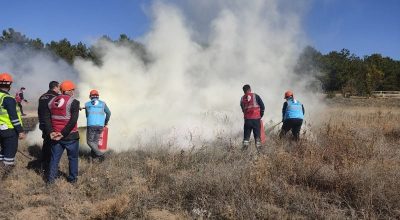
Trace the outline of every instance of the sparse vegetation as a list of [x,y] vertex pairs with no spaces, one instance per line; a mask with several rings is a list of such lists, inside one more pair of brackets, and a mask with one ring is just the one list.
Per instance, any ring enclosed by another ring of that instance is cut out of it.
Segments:
[[[263,153],[258,157],[253,148],[251,152],[245,153],[240,152],[240,140],[233,142],[219,140],[214,146],[201,146],[180,150],[169,147],[138,149],[113,155],[102,164],[91,164],[82,156],[80,162],[80,178],[78,184],[72,185],[61,178],[55,185],[47,187],[38,173],[33,169],[27,169],[28,159],[18,153],[18,166],[7,180],[1,182],[0,218],[35,219],[175,219],[201,218],[224,219],[261,219],[266,218],[277,219],[342,219],[346,218],[383,219],[400,219],[400,108],[395,105],[389,107],[377,105],[374,99],[365,99],[357,102],[369,102],[367,108],[360,105],[338,104],[338,100],[330,99],[330,109],[323,120],[318,124],[308,125],[302,141],[298,143],[277,139],[276,135],[270,135]],[[35,146],[26,147],[22,146],[20,150],[34,157],[39,148]],[[67,172],[67,161],[65,157],[59,170]]]

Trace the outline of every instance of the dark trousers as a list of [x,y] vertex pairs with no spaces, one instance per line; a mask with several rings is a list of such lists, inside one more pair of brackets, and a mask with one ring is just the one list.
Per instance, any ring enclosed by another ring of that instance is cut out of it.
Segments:
[[284,120],[280,134],[280,138],[282,138],[287,132],[291,130],[294,138],[294,140],[298,141],[299,139],[300,132],[303,121],[302,119],[288,119]]
[[16,131],[13,129],[9,129],[5,130],[0,130],[0,143],[1,147],[0,154],[0,161],[4,163],[6,165],[14,165],[15,161],[15,156],[17,151],[18,145],[18,137]]
[[260,138],[260,119],[245,119],[244,126],[244,140],[248,141],[250,138],[252,130],[255,140],[259,140]]
[[41,153],[41,161],[44,169],[47,171],[50,163],[51,155],[51,147],[52,143],[51,139],[43,134],[42,136],[43,140],[43,143]]
[[17,102],[18,105],[20,109],[21,114],[25,114],[23,112],[23,108],[21,102]]

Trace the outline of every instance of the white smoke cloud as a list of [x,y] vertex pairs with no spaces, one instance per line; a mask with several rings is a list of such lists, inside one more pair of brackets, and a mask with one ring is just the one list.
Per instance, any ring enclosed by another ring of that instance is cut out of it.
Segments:
[[17,90],[21,87],[25,87],[26,89],[25,98],[33,102],[36,102],[40,95],[47,91],[49,82],[53,80],[60,81],[67,79],[77,80],[78,74],[74,69],[74,68],[64,61],[56,58],[51,53],[36,50],[16,45],[9,45],[0,49],[0,65],[1,67],[0,72],[9,72],[13,77],[14,83],[12,84],[11,95],[14,95]]
[[[308,1],[299,2],[271,0],[254,0],[250,1],[232,0],[204,0],[200,1],[166,0],[152,3],[152,25],[150,31],[140,38],[151,56],[151,63],[146,63],[135,53],[127,47],[100,40],[95,44],[103,55],[101,67],[88,61],[77,59],[72,67],[62,61],[57,61],[48,54],[9,48],[0,51],[0,63],[4,70],[14,73],[17,80],[14,88],[22,86],[27,87],[27,95],[36,100],[46,89],[49,81],[71,79],[78,82],[78,98],[82,104],[88,100],[88,94],[91,89],[99,90],[101,99],[105,101],[112,112],[110,123],[109,148],[117,151],[149,145],[163,145],[167,144],[184,147],[206,143],[219,138],[230,139],[237,139],[242,130],[243,118],[239,105],[243,84],[250,84],[254,92],[260,95],[266,107],[264,122],[272,120],[276,122],[280,121],[284,92],[289,89],[294,90],[296,98],[305,104],[307,121],[320,110],[320,100],[305,88],[309,79],[300,79],[294,75],[293,68],[306,41],[301,25],[301,17]],[[79,124],[83,126],[86,122],[83,111],[80,116]]]
[[[13,96],[22,87],[26,88],[24,95],[29,102],[28,104],[23,103],[25,112],[31,116],[36,115],[37,101],[41,94],[47,91],[49,82],[54,80],[59,81],[67,79],[77,80],[78,75],[74,68],[62,60],[55,58],[51,53],[36,50],[16,45],[9,45],[0,49],[0,72],[9,72],[13,77],[13,83],[10,92]],[[41,133],[37,125],[34,132],[30,132],[27,137],[28,144],[32,145],[42,143],[41,137]]]
[[[243,85],[249,83],[255,92],[262,97],[266,106],[264,121],[281,120],[281,111],[284,90],[293,89],[297,98],[304,103],[307,110],[317,106],[318,99],[304,88],[308,79],[300,80],[292,72],[298,56],[305,44],[301,27],[301,14],[295,11],[300,7],[293,7],[289,10],[274,0],[236,1],[221,0],[217,1],[158,1],[153,6],[153,22],[150,32],[143,37],[143,41],[154,62],[145,65],[140,58],[127,48],[102,41],[98,42],[104,55],[102,67],[98,67],[86,61],[75,62],[75,68],[80,72],[81,78],[80,91],[88,91],[93,88],[100,90],[101,99],[106,101],[112,112],[112,118],[110,122],[110,145],[113,149],[122,150],[148,143],[154,143],[171,141],[184,147],[194,143],[204,143],[219,136],[231,137],[241,131],[243,122],[239,101],[243,93],[241,89]],[[199,20],[188,12],[204,13],[205,17]],[[87,94],[82,94],[81,100],[87,99]]]

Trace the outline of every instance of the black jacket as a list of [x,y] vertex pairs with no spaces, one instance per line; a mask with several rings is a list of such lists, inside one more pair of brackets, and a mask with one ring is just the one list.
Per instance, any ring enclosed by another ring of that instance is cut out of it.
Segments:
[[48,106],[48,104],[53,97],[60,95],[52,90],[48,90],[47,92],[41,95],[38,102],[39,102],[38,109],[38,113],[39,127],[42,131],[46,133],[44,130],[45,128],[45,117],[51,118],[50,117],[50,112]]

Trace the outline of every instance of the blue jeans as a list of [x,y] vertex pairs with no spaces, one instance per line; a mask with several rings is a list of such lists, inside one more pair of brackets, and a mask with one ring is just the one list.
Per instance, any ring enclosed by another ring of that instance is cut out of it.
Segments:
[[55,180],[57,176],[58,172],[58,168],[60,160],[65,148],[67,152],[69,163],[69,175],[66,179],[70,182],[74,182],[77,181],[78,171],[78,167],[79,145],[79,141],[77,140],[65,141],[60,141],[52,142],[51,151],[51,157],[50,161],[48,181],[49,183],[53,183]]

